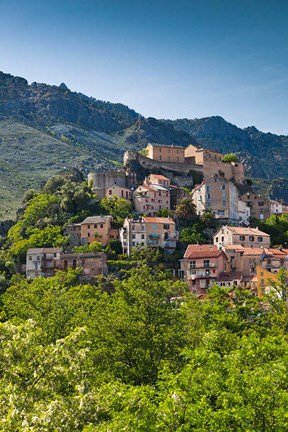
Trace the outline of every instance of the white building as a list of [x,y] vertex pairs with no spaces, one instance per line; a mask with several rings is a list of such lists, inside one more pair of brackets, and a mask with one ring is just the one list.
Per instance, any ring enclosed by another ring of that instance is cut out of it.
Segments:
[[60,263],[60,256],[64,248],[58,248],[34,248],[28,249],[26,256],[26,277],[32,278],[41,277],[39,276],[47,277],[55,275],[55,270],[59,269]]
[[283,207],[282,203],[278,202],[274,200],[269,200],[270,202],[270,213],[273,214],[282,214],[283,212]]

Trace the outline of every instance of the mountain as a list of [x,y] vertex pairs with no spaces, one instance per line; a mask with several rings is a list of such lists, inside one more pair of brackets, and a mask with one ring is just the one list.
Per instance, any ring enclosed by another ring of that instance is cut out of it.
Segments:
[[101,101],[70,90],[63,82],[58,86],[34,82],[30,84],[23,78],[0,72],[0,219],[4,220],[14,215],[24,193],[28,188],[36,188],[49,177],[61,171],[77,167],[86,174],[92,170],[103,169],[121,166],[124,150],[139,150],[151,142],[165,143],[185,146],[190,143],[216,149],[224,153],[235,151],[246,164],[250,176],[266,179],[273,195],[273,182],[275,182],[276,195],[285,196],[288,174],[286,174],[288,137],[262,133],[253,127],[241,129],[227,122],[220,117],[212,117],[201,119],[159,120],[150,117],[146,118],[123,104]]
[[274,134],[261,132],[254,127],[249,127],[241,129],[218,116],[214,116],[206,118],[190,120],[191,119],[167,120],[163,120],[164,124],[172,125],[176,130],[187,133],[194,137],[202,146],[220,151],[225,154],[231,152],[236,153],[246,166],[247,175],[254,177],[262,178],[270,182],[277,177],[287,177],[288,150],[288,136],[278,136]]

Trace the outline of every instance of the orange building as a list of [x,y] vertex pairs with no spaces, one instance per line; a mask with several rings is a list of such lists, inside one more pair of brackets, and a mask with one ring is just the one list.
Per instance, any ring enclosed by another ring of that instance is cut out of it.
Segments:
[[110,240],[115,239],[119,239],[119,230],[112,227],[112,216],[91,216],[86,218],[81,224],[81,240],[82,244],[88,243],[89,244],[96,241],[102,243],[105,247],[109,242]]
[[228,270],[228,260],[226,255],[223,250],[218,249],[217,246],[209,244],[200,245],[196,244],[190,244],[187,248],[183,258],[180,262],[183,276],[187,282],[189,290],[198,296],[201,296],[206,294],[208,288],[216,282],[220,274],[222,274]]

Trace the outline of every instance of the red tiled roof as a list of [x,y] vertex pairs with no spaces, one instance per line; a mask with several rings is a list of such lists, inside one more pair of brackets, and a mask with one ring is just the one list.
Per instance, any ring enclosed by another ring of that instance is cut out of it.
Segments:
[[256,255],[261,256],[263,254],[264,250],[263,248],[251,248],[243,247],[243,255]]
[[222,250],[218,249],[216,245],[206,244],[202,245],[192,244],[187,246],[187,248],[184,255],[184,258],[211,258],[220,256],[223,252]]
[[164,180],[168,180],[169,182],[169,178],[166,177],[162,175],[152,174],[150,175],[158,179]]

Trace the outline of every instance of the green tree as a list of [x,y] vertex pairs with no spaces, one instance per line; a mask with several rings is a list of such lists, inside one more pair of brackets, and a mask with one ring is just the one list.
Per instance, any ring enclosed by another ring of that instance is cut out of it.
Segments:
[[228,163],[235,162],[235,163],[239,162],[239,160],[237,156],[233,153],[228,153],[223,156],[222,162]]
[[178,218],[183,220],[187,224],[195,219],[197,215],[196,211],[196,207],[192,200],[192,198],[188,197],[184,198],[179,201],[176,207],[176,214]]
[[125,219],[125,218],[129,216],[131,212],[131,202],[128,201],[122,198],[116,197],[118,196],[114,196],[111,198],[105,198],[101,199],[100,204],[101,209],[103,213],[111,215],[113,218],[114,223],[118,226],[122,226]]

